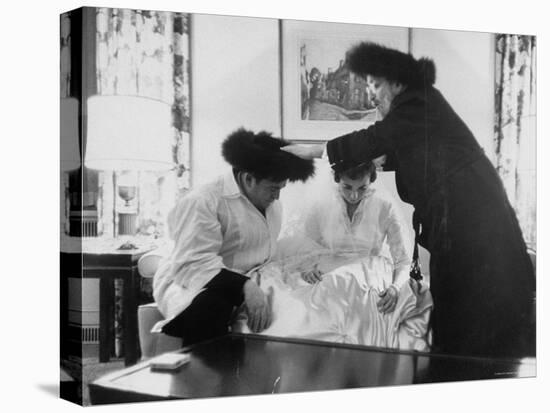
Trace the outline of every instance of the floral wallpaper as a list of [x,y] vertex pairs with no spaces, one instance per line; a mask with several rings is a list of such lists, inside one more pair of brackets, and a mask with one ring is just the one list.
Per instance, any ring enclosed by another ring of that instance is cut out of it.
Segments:
[[497,169],[512,204],[515,210],[528,247],[536,250],[536,40],[535,36],[500,34],[496,38],[496,99],[494,144],[497,157]]

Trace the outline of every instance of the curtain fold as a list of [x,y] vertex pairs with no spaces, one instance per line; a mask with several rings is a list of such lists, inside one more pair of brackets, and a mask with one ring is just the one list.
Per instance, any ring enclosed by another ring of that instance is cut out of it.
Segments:
[[496,39],[496,85],[495,128],[494,141],[496,156],[497,169],[519,221],[527,246],[536,250],[536,40],[535,36],[502,34],[497,34]]

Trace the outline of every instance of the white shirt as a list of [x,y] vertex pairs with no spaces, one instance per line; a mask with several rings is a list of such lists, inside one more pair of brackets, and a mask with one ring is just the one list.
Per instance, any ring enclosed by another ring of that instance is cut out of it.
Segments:
[[154,278],[153,294],[162,314],[169,320],[183,311],[210,280],[225,268],[245,275],[272,258],[276,251],[276,241],[281,225],[281,207],[279,201],[274,202],[265,210],[265,217],[259,211],[241,192],[232,172],[186,194],[177,205],[173,213],[174,239],[175,243],[172,254],[159,268]]
[[[315,205],[305,219],[305,228],[306,236],[321,245],[335,252],[346,253],[344,252],[363,253],[367,256],[384,256],[391,255],[394,268],[393,283],[400,286],[408,280],[412,258],[412,244],[406,227],[391,196],[373,187],[369,188],[350,220],[345,203],[335,185],[332,193],[328,195],[325,201]],[[389,254],[385,250],[389,247]]]

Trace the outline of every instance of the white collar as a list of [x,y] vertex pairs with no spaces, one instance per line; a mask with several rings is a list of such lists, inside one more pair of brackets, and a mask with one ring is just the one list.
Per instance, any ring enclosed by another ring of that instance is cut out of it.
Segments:
[[238,184],[234,175],[233,171],[232,171],[223,176],[223,186],[222,195],[225,197],[234,198],[240,196],[244,196]]

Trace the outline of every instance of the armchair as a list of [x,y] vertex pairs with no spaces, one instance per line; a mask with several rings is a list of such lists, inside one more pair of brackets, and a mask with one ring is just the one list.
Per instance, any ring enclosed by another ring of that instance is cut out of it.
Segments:
[[[156,323],[164,319],[155,302],[138,306],[138,325],[139,341],[143,360],[147,359],[166,352],[178,350],[182,345],[182,341],[180,338],[169,336],[160,332],[152,331]],[[138,270],[141,276],[145,278],[152,278],[156,271],[162,258],[167,254],[163,247],[143,255],[138,262]]]

